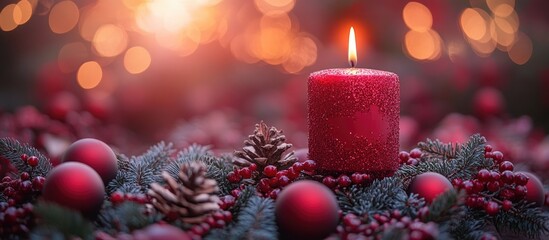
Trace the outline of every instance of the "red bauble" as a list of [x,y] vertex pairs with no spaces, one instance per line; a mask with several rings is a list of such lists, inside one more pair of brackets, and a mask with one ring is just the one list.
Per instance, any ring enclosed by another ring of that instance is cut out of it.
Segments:
[[527,172],[520,172],[526,175],[529,179],[526,185],[527,191],[524,199],[530,202],[535,202],[538,207],[539,207],[543,206],[545,198],[545,195],[543,185],[537,176],[531,173]]
[[408,188],[408,193],[414,193],[419,195],[419,197],[423,197],[427,203],[431,203],[436,197],[448,190],[452,188],[452,184],[447,178],[442,175],[438,173],[430,172],[426,172],[415,177],[410,184]]
[[91,138],[84,138],[86,139],[81,139],[71,144],[65,153],[62,162],[67,162],[71,161],[83,163],[94,169],[101,177],[104,184],[108,184],[111,180],[115,178],[118,170],[117,159],[112,149],[105,143],[99,140]]
[[275,213],[281,239],[323,239],[333,232],[335,232],[338,221],[338,206],[336,198],[332,191],[328,188],[320,183],[309,180],[302,180],[291,184],[280,192],[276,202]]
[[84,216],[93,217],[97,215],[104,201],[105,189],[102,181],[99,175],[91,168],[84,164],[76,162],[68,162],[60,165],[51,170],[47,176],[44,185],[43,196],[46,201],[56,203],[64,207],[81,212]]

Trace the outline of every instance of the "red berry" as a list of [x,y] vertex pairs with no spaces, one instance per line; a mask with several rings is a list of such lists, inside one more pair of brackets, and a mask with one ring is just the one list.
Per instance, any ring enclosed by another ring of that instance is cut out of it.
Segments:
[[194,225],[194,226],[190,228],[190,231],[195,234],[199,236],[202,236],[205,232],[203,228],[199,225]]
[[233,218],[233,216],[231,212],[229,211],[224,211],[223,213],[224,217],[224,221],[227,222],[231,222]]
[[410,157],[410,154],[409,153],[405,151],[401,151],[398,155],[399,158],[401,163],[405,163]]
[[489,170],[485,169],[482,169],[478,172],[477,177],[478,179],[482,181],[487,181],[489,180],[491,175],[490,174]]
[[7,223],[11,223],[12,224],[17,222],[17,211],[15,207],[10,207],[4,211],[4,219]]
[[8,183],[12,181],[12,178],[10,176],[6,176],[2,178],[2,182],[4,183]]
[[295,171],[300,172],[305,169],[304,168],[304,167],[302,163],[300,162],[295,162],[292,166]]
[[217,228],[221,228],[225,226],[226,224],[224,220],[216,220],[214,226]]
[[263,193],[267,193],[271,191],[271,188],[269,184],[269,179],[264,178],[262,179],[261,179],[259,183],[257,188],[259,192]]
[[514,167],[514,165],[509,161],[502,161],[504,162],[500,163],[499,168],[500,172],[507,171],[505,170],[513,171]]
[[15,199],[11,198],[9,200],[8,198],[7,204],[8,202],[8,206],[12,207],[16,205],[16,203]]
[[351,185],[352,182],[350,178],[346,175],[342,175],[338,177],[337,181],[339,185],[339,186],[343,187],[347,187]]
[[332,189],[336,187],[337,185],[337,180],[334,178],[330,176],[326,176],[328,177],[324,177],[322,181],[323,184]]
[[515,173],[514,179],[516,184],[519,185],[526,185],[528,183],[529,177],[524,174],[519,172],[520,173]]
[[515,197],[521,198],[525,196],[527,194],[527,190],[526,186],[520,185],[516,186],[515,187]]
[[500,207],[497,202],[492,201],[488,201],[485,206],[485,209],[484,209],[488,215],[496,215],[499,211]]
[[479,181],[476,179],[474,180],[473,181],[473,191],[476,192],[480,192],[484,190],[485,186],[484,182]]
[[480,238],[480,240],[497,240],[498,238],[490,233],[485,232],[485,233],[482,234]]
[[257,165],[253,163],[251,165],[250,163],[250,166],[247,167],[252,171],[256,171],[257,169]]
[[290,178],[289,178],[286,176],[280,176],[282,177],[278,178],[278,185],[282,187],[283,187],[287,186],[290,182],[291,181]]
[[491,181],[486,184],[486,188],[491,192],[495,192],[499,190],[500,186],[500,185],[499,181]]
[[411,158],[405,163],[408,165],[415,166],[419,164],[419,161],[415,158]]
[[212,215],[215,220],[223,220],[224,218],[224,216],[222,212],[220,211],[216,211],[218,212],[214,212]]
[[277,173],[277,168],[275,167],[277,166],[269,165],[265,167],[263,171],[263,174],[268,177],[275,177]]
[[355,184],[360,184],[362,183],[364,179],[363,178],[363,174],[357,173],[353,173],[351,176],[352,183]]
[[31,181],[27,180],[20,182],[19,190],[23,192],[24,193],[28,193],[32,191],[32,185]]
[[247,179],[251,178],[252,174],[252,170],[251,170],[247,167],[243,167],[245,168],[240,169],[239,174],[242,178]]
[[[269,178],[268,182],[270,187],[273,188],[279,187],[278,186],[279,182],[278,181],[279,178],[275,177],[271,178]],[[284,176],[285,175],[281,175],[280,177]]]
[[37,166],[39,161],[38,157],[34,156],[30,156],[27,160],[27,164],[32,167],[36,167]]
[[236,183],[240,182],[241,178],[241,176],[233,171],[234,172],[229,172],[227,175],[227,180],[232,183]]
[[492,152],[493,151],[493,147],[490,145],[485,145],[484,149],[486,153],[487,152]]
[[504,183],[511,184],[514,182],[514,173],[512,171],[506,170],[501,173],[501,179]]
[[28,155],[26,154],[22,154],[20,157],[22,161],[26,163],[28,159]]
[[124,193],[123,193],[119,191],[116,191],[111,194],[110,199],[113,204],[118,204],[123,202],[124,200]]
[[287,169],[287,173],[286,176],[290,179],[295,179],[299,177],[300,171],[296,171],[293,167],[291,167]]
[[463,181],[462,186],[466,191],[468,193],[473,193],[473,189],[474,185],[470,180],[465,180],[467,181]]
[[316,169],[317,165],[315,161],[311,160],[305,160],[307,161],[303,162],[303,167],[305,171],[314,171]]
[[369,180],[370,182],[371,176],[368,174],[364,174],[366,173],[362,174],[363,182],[364,183],[368,182]]
[[45,178],[41,176],[36,176],[32,181],[33,189],[37,191],[41,191],[44,185],[45,179]]
[[422,153],[420,149],[416,148],[415,148],[411,150],[409,155],[410,155],[411,158],[421,158]]
[[12,187],[8,187],[4,189],[3,194],[8,197],[11,198],[15,197],[16,193],[17,194],[16,190]]
[[504,157],[503,153],[502,153],[499,151],[495,151],[493,152],[492,153],[493,159],[497,162],[502,162]]
[[25,180],[31,179],[30,178],[30,174],[27,172],[22,172],[20,175],[20,179],[24,181]]
[[505,188],[506,189],[502,189],[499,194],[501,198],[506,199],[510,199],[514,197],[515,196],[515,192],[509,189]]
[[230,192],[231,194],[231,195],[235,197],[236,198],[237,198],[241,195],[242,191],[238,189],[234,189]]
[[484,156],[486,160],[487,159],[491,159],[489,158],[493,159],[494,157],[494,156],[493,152],[485,152]]
[[276,189],[272,190],[269,194],[269,198],[274,199],[276,199],[278,196],[280,192],[280,189]]
[[503,200],[502,205],[502,209],[505,211],[507,211],[511,209],[512,207],[512,202],[509,200]]
[[460,178],[456,178],[451,181],[452,185],[456,188],[461,188],[461,186],[463,182]]
[[491,171],[490,173],[491,177],[490,175],[491,180],[495,181],[499,181],[500,177],[501,177],[500,173],[499,173],[495,171]]

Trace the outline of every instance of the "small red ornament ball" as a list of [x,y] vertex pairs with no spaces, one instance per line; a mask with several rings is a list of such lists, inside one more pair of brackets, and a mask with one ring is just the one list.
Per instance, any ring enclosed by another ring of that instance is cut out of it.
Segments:
[[418,175],[413,179],[408,188],[408,193],[414,193],[419,195],[419,197],[423,197],[427,203],[431,203],[436,197],[453,187],[451,183],[447,178],[442,175],[438,173],[431,172],[428,172]]
[[116,155],[108,145],[99,140],[91,138],[83,138],[71,144],[63,156],[62,162],[78,162],[86,164],[96,171],[101,177],[104,184],[108,184],[111,180],[115,178],[118,170]]
[[102,181],[99,175],[90,167],[84,164],[76,162],[68,162],[59,165],[51,170],[47,176],[44,184],[43,193],[44,200],[55,203],[61,206],[81,212],[84,216],[92,218],[97,215],[104,201],[105,189]]
[[536,205],[540,207],[543,206],[545,199],[545,195],[543,185],[537,176],[531,173],[527,172],[519,172],[525,175],[529,178],[527,184],[525,185],[527,190],[525,197],[524,197],[527,201],[536,203]]
[[281,191],[276,201],[275,210],[276,220],[279,230],[281,239],[301,239],[306,240],[323,239],[336,230],[339,216],[337,211],[339,210],[336,198],[333,192],[328,188],[320,183],[309,180],[300,180],[289,185]]

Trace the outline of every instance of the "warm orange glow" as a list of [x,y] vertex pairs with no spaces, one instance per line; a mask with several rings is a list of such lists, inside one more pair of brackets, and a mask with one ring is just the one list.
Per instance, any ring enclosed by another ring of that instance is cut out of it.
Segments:
[[150,65],[151,61],[151,57],[148,51],[143,47],[137,46],[131,48],[127,50],[124,56],[124,65],[127,71],[132,74],[138,74],[144,72]]
[[[26,23],[31,17],[32,16],[33,8],[32,4],[27,0],[21,0],[16,4],[16,8],[17,10],[18,11],[14,11],[14,20],[16,24],[21,25]],[[17,16],[15,14],[16,12],[20,15]]]
[[67,73],[72,72],[77,70],[80,65],[89,57],[89,46],[88,46],[81,42],[72,42],[74,43],[69,43],[63,46],[59,52],[58,57],[58,63],[60,70]]
[[78,84],[84,89],[91,89],[96,87],[101,81],[103,74],[102,68],[101,67],[97,62],[93,61],[89,61],[82,64],[78,70],[77,77]]
[[96,32],[93,38],[92,43],[95,49],[100,56],[109,57],[113,57],[118,55],[126,49],[128,40],[125,30],[115,25],[111,24],[107,24],[100,27]]
[[14,17],[14,13],[16,8],[16,4],[10,4],[6,6],[5,6],[0,13],[0,29],[7,32],[7,31],[11,31],[15,29],[18,25],[15,21]]
[[467,37],[473,40],[481,40],[488,33],[487,28],[488,29],[487,25],[486,20],[483,16],[488,16],[483,10],[474,8],[466,8],[462,13],[460,17],[460,25],[463,31]]
[[256,0],[254,1],[256,6],[259,11],[266,15],[272,15],[285,14],[292,10],[294,8],[296,0]]
[[357,54],[356,43],[355,32],[353,27],[351,27],[350,30],[349,35],[348,54],[348,61],[351,67],[355,67],[357,63]]
[[410,2],[404,7],[402,15],[405,23],[411,30],[424,32],[429,30],[432,26],[433,20],[432,15],[429,9],[424,5],[420,3],[416,2]]
[[68,32],[74,28],[78,22],[80,14],[78,7],[73,1],[67,1],[62,1],[53,6],[50,12],[49,17],[49,24],[50,28],[54,33],[61,34]]
[[312,65],[316,61],[317,55],[317,47],[315,42],[308,36],[299,36],[293,40],[291,48],[291,52],[288,58],[282,65],[285,71],[289,73],[297,73],[301,71],[304,67]]
[[405,42],[404,46],[410,56],[411,57],[418,60],[435,60],[439,58],[441,53],[442,46],[442,41],[440,37],[437,32],[433,30],[430,30],[426,32],[413,31],[409,31],[405,36]]
[[499,6],[503,5],[507,5],[513,8],[515,7],[515,0],[486,0],[486,3],[492,12],[496,13]]
[[519,65],[522,65],[528,62],[531,57],[533,51],[533,47],[531,39],[526,35],[523,33],[519,33],[516,41],[510,48],[508,52],[510,59],[515,63]]

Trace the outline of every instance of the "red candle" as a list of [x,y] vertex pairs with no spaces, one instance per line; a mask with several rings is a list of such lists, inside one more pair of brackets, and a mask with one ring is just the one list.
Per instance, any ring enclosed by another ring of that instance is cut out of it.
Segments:
[[399,78],[396,74],[384,71],[359,68],[354,68],[356,61],[356,46],[353,27],[351,29],[349,39],[349,61],[352,68],[345,68],[327,69],[312,73],[308,80],[308,112],[309,134],[309,158],[315,160],[320,171],[324,173],[352,173],[357,172],[368,173],[376,177],[390,176],[398,167],[400,92]]

